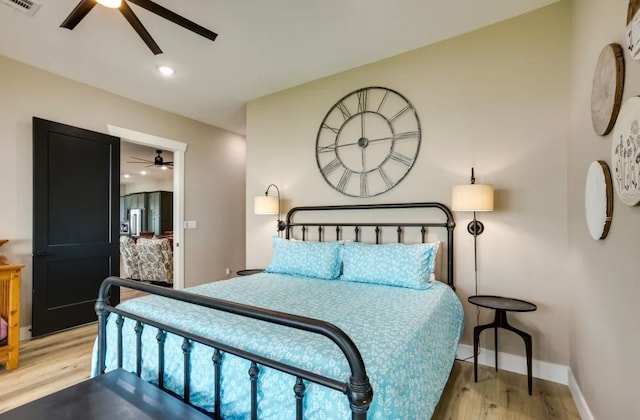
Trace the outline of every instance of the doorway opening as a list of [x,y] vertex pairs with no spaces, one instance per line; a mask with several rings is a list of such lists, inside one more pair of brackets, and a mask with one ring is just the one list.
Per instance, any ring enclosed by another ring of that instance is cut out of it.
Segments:
[[[121,195],[121,235],[129,237],[149,236],[167,240],[144,245],[156,252],[163,253],[164,242],[170,242],[172,271],[172,284],[174,289],[184,289],[184,254],[182,245],[184,217],[184,154],[188,145],[184,143],[124,128],[108,125],[109,133],[121,138],[121,168],[126,168],[131,178],[138,180],[137,186],[127,188],[126,185],[135,185],[136,181],[125,185],[120,191],[126,193]],[[162,158],[164,165],[156,165],[158,155]],[[168,162],[172,162],[172,170],[168,168]],[[142,163],[130,164],[126,161],[133,162],[137,161]],[[169,213],[171,221],[166,220]],[[142,176],[141,171],[147,172]],[[161,168],[167,166],[166,170]]]

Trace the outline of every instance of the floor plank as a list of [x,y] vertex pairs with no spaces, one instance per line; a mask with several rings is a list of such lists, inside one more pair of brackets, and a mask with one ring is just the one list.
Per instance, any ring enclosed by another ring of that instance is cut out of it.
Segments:
[[[580,418],[567,386],[533,378],[533,396],[528,395],[526,376],[504,371],[495,372],[491,367],[479,366],[479,382],[473,383],[473,362],[456,361],[440,402],[433,416],[433,420],[485,420],[489,419],[528,420],[548,419],[575,420]],[[21,343],[20,358],[20,367],[13,371],[7,371],[0,367],[0,413],[89,378],[92,352],[97,330],[96,323]]]

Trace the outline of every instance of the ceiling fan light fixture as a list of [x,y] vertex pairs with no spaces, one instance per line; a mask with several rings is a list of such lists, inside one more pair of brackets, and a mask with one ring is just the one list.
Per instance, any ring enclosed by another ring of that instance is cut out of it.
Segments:
[[162,65],[158,67],[158,71],[162,74],[166,76],[170,76],[174,74],[175,72],[175,70],[174,69],[170,67],[165,65]]
[[111,8],[118,8],[121,6],[122,2],[122,0],[96,0],[97,2],[98,3],[106,7]]

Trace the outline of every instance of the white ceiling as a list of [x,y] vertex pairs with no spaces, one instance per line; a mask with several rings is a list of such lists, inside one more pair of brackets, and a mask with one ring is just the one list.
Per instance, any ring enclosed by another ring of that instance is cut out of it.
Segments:
[[[132,8],[164,53],[154,56],[118,11],[97,5],[72,32],[59,26],[79,0],[34,0],[42,5],[33,18],[5,4],[0,0],[0,54],[63,76],[122,96],[241,134],[245,134],[245,103],[249,100],[446,39],[529,11],[553,3],[558,0],[234,0],[155,0],[161,5],[219,34],[214,43],[132,4]],[[175,68],[176,74],[169,79],[158,74],[155,67],[166,63]]]

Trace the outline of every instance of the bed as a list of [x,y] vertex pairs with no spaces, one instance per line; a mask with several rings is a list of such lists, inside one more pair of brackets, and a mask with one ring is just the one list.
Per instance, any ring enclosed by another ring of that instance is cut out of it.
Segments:
[[[279,419],[290,418],[327,419],[405,419],[430,418],[448,379],[463,327],[462,306],[453,289],[453,218],[448,208],[440,203],[404,203],[392,204],[296,207],[287,214],[285,238],[274,237],[274,257],[266,272],[174,291],[111,277],[103,283],[96,308],[99,316],[99,335],[94,352],[93,376],[121,368],[127,370],[218,419]],[[107,303],[110,286],[125,286],[147,291],[151,295],[127,301],[114,308]],[[419,265],[420,277],[392,275],[415,265]],[[435,242],[429,242],[433,231],[440,231]],[[382,271],[387,270],[386,277],[374,278]]]

